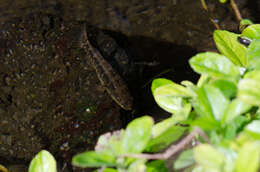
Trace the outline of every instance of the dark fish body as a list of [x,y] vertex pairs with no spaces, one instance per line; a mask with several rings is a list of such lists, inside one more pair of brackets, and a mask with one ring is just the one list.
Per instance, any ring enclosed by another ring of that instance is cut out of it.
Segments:
[[80,46],[84,49],[87,54],[88,55],[86,55],[90,63],[93,67],[94,68],[99,80],[113,100],[121,107],[126,110],[131,110],[133,105],[133,99],[127,86],[127,85],[123,79],[103,57],[97,49],[93,47],[89,41],[86,29],[86,25],[84,25],[82,32],[81,41]]

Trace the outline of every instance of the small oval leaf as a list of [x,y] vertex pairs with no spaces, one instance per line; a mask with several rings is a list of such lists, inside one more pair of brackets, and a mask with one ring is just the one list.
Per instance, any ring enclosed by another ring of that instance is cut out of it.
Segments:
[[115,157],[114,157],[109,154],[104,153],[106,152],[101,152],[90,151],[82,153],[75,155],[72,159],[72,164],[76,166],[84,168],[89,167],[111,167],[116,166]]
[[30,164],[29,168],[29,172],[56,172],[57,170],[56,164],[56,160],[54,158],[48,151],[44,150],[42,150],[34,157]]
[[253,24],[249,26],[244,29],[241,34],[243,35],[241,36],[245,36],[251,39],[260,39],[260,24]]
[[249,104],[258,106],[259,104],[260,106],[260,81],[254,79],[250,79],[246,78],[241,80],[240,79],[238,86],[238,93],[237,97],[243,101]]
[[165,110],[171,113],[174,113],[179,112],[182,110],[186,112],[189,108],[189,104],[183,100],[183,97],[189,97],[194,96],[194,93],[189,89],[188,89],[181,85],[175,83],[169,80],[158,78],[160,79],[155,79],[152,84],[152,92],[155,100],[158,105]]
[[214,40],[219,51],[225,56],[229,59],[235,64],[241,66],[246,66],[247,62],[246,53],[247,55],[247,49],[244,45],[240,44],[237,40],[239,36],[239,34],[237,34],[223,30],[215,30],[214,33]]
[[193,152],[194,154],[194,158],[196,162],[204,168],[208,170],[213,170],[211,169],[217,170],[215,171],[221,170],[225,163],[225,157],[222,153],[217,150],[212,146],[207,144],[202,144],[194,148]]
[[143,151],[148,143],[151,137],[153,123],[154,123],[152,118],[148,116],[144,116],[140,118],[138,118],[129,123],[124,134],[122,141],[122,149],[124,153],[139,153]]
[[247,57],[248,61],[248,68],[255,69],[260,69],[260,39],[254,39],[249,46],[248,49]]
[[252,122],[245,127],[245,131],[250,134],[253,138],[260,140],[260,120],[256,120]]
[[200,74],[206,74],[214,78],[220,78],[230,80],[228,79],[233,78],[237,79],[237,78],[240,74],[239,68],[236,66],[229,60],[224,56],[216,53],[210,52],[206,52],[204,53],[200,53],[190,59],[189,62],[194,71]]
[[238,155],[236,162],[236,172],[257,172],[259,167],[260,155],[260,147],[259,143],[255,142],[251,142],[244,145],[243,146],[239,152]]

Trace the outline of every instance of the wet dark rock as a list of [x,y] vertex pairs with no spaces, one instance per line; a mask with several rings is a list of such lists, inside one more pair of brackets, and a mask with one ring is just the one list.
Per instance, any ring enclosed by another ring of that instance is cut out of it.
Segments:
[[[6,24],[1,26],[4,30],[8,30],[9,35],[2,35],[2,39],[8,39],[16,43],[11,55],[1,54],[0,64],[2,80],[0,83],[0,106],[2,110],[0,113],[1,128],[0,129],[0,156],[7,157],[5,161],[10,161],[14,158],[22,159],[26,162],[30,161],[40,150],[46,149],[53,153],[59,161],[69,163],[72,156],[79,151],[78,145],[85,145],[80,147],[80,150],[91,149],[95,144],[97,137],[104,132],[110,131],[121,128],[120,113],[120,108],[114,103],[101,85],[95,73],[78,46],[79,37],[80,33],[72,34],[80,30],[81,24],[78,22],[64,22],[61,24],[59,19],[54,16],[45,15],[41,13],[34,13],[18,20],[16,19],[11,20]],[[114,44],[112,48],[116,49],[117,44]]]

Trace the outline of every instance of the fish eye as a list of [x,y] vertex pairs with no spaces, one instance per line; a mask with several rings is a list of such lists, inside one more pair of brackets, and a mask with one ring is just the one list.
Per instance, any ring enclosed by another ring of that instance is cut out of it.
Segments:
[[249,46],[252,41],[252,40],[249,39],[244,37],[238,37],[237,40],[242,44],[246,46]]

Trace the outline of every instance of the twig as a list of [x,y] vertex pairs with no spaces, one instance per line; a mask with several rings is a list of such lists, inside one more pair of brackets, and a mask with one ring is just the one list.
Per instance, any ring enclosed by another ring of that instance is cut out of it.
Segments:
[[241,14],[234,0],[230,0],[230,4],[232,8],[234,11],[237,21],[239,22],[243,19],[242,18]]
[[208,10],[205,0],[201,0],[202,7],[207,11],[208,11]]
[[205,133],[199,128],[195,128],[192,132],[179,142],[178,144],[170,146],[164,153],[150,154],[145,153],[143,154],[125,154],[121,156],[126,157],[141,158],[148,159],[167,159],[172,156],[178,152],[191,142],[193,138],[197,136],[198,135],[200,135],[205,141],[209,143],[209,140]]
[[[200,0],[203,8],[205,10],[208,12],[209,12],[208,9],[207,5],[205,1],[206,0]],[[219,25],[210,17],[209,18],[210,20],[215,27],[216,29],[220,29]]]

